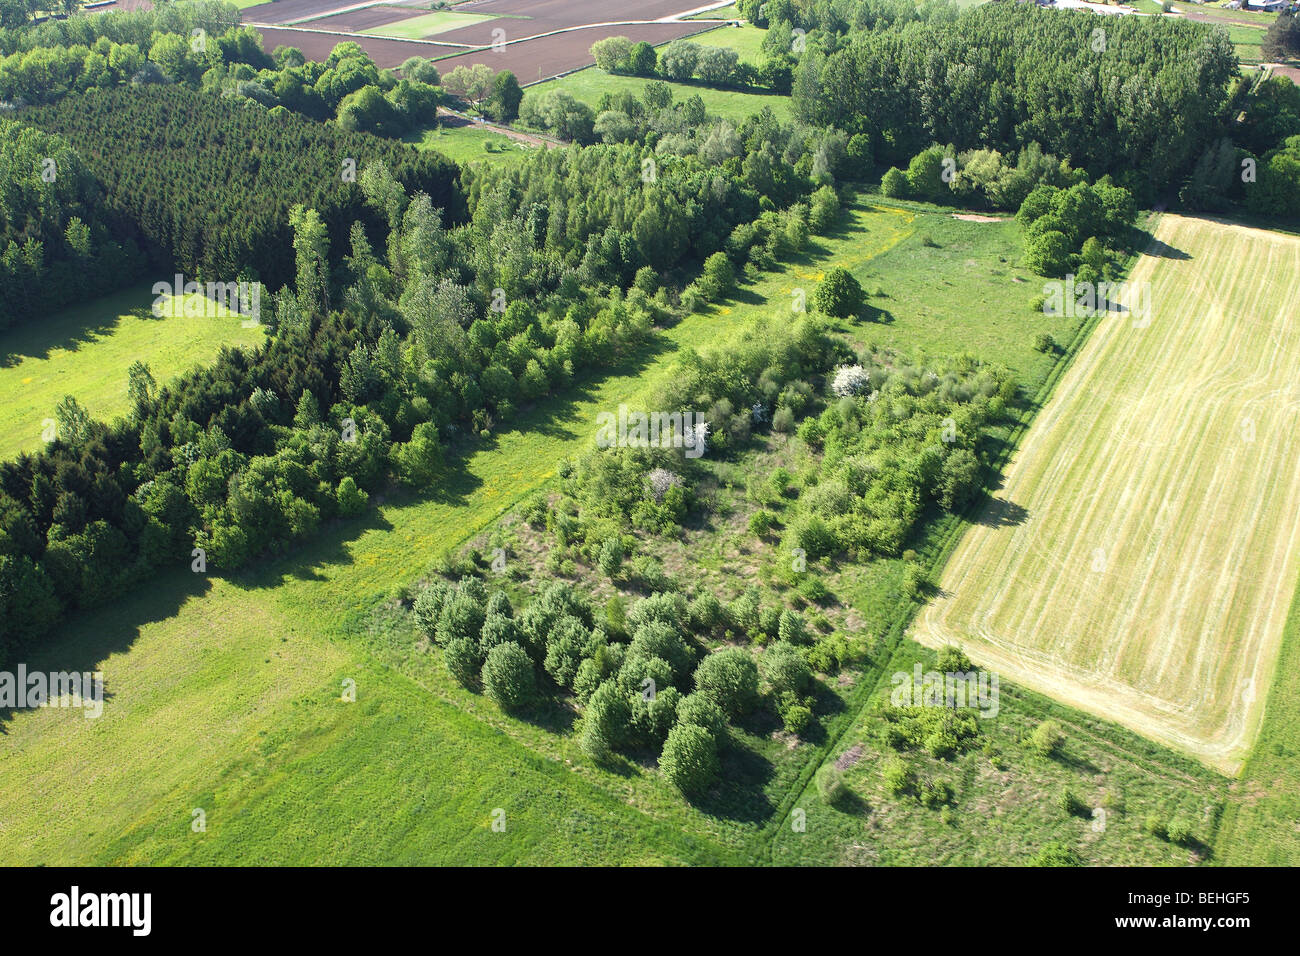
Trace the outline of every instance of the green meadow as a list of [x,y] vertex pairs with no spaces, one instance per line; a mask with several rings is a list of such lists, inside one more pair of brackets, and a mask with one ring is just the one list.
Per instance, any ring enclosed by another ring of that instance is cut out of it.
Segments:
[[363,34],[414,40],[425,39],[454,30],[497,18],[490,15],[437,11],[362,30]]
[[499,133],[473,126],[460,126],[441,126],[435,129],[422,130],[403,138],[418,148],[437,151],[461,165],[483,162],[495,164],[518,164],[535,148]]
[[[780,120],[788,121],[791,114],[791,101],[789,96],[718,89],[694,83],[669,82],[675,101],[680,102],[696,94],[702,98],[709,113],[736,122],[759,112],[766,106],[770,107]],[[617,94],[628,91],[640,98],[646,85],[654,80],[648,78],[609,74],[593,66],[563,77],[530,86],[526,89],[525,97],[536,96],[555,90],[563,91],[595,108],[605,93]]]
[[96,418],[109,420],[128,411],[127,370],[134,361],[146,362],[159,385],[196,365],[206,364],[224,347],[252,347],[265,340],[264,328],[243,328],[241,317],[212,302],[208,304],[207,315],[188,315],[183,300],[167,299],[158,318],[151,313],[153,297],[148,286],[139,286],[0,332],[0,392],[5,396],[0,408],[0,460],[42,447],[45,420],[53,417],[55,406],[67,395],[72,395]]
[[735,50],[739,55],[741,62],[747,62],[755,65],[762,59],[761,48],[762,43],[767,34],[766,30],[747,24],[738,27],[722,26],[704,33],[688,38],[692,42],[707,46],[712,46]]

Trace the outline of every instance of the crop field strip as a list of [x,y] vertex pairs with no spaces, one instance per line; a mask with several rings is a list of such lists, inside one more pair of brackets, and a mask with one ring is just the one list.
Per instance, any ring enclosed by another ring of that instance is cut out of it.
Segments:
[[325,61],[335,46],[344,41],[355,41],[382,69],[400,66],[408,57],[417,56],[432,59],[454,55],[463,50],[459,47],[429,41],[403,40],[354,34],[341,34],[301,28],[257,27],[267,51],[280,46],[292,46],[298,48],[308,60]]
[[959,643],[982,665],[999,669],[1010,679],[1111,719],[1231,773],[1239,769],[1255,737],[1300,565],[1300,476],[1291,469],[1300,454],[1300,388],[1292,380],[1300,351],[1300,238],[1169,214],[1160,220],[1155,251],[1143,257],[1132,274],[1130,290],[1150,281],[1151,320],[1138,329],[1127,313],[1104,318],[1012,460],[1003,489],[957,548],[941,580],[939,597],[923,612],[913,630],[923,644]]
[[[348,3],[344,0],[278,0],[245,8],[242,21],[256,27],[268,52],[280,46],[295,46],[310,60],[324,61],[339,42],[354,41],[382,68],[394,68],[413,55],[443,61],[442,72],[479,63],[515,73],[522,84],[536,83],[592,65],[591,45],[602,38],[619,35],[657,45],[717,28],[716,22],[670,19],[694,8],[688,0],[651,0],[647,3],[617,0],[595,12],[571,0],[547,0],[537,5],[516,0],[485,0],[461,4],[450,10],[434,13],[388,3]],[[504,30],[504,44],[498,44]]]
[[[625,36],[635,42],[644,41],[657,45],[712,29],[708,22],[693,22],[598,26],[576,29],[530,39],[510,41],[500,49],[490,47],[447,57],[438,64],[443,74],[459,66],[470,66],[481,63],[498,70],[505,69],[515,73],[521,85],[529,85],[592,65],[595,61],[589,50],[596,41],[612,36]],[[439,40],[450,41],[455,34],[439,34]]]

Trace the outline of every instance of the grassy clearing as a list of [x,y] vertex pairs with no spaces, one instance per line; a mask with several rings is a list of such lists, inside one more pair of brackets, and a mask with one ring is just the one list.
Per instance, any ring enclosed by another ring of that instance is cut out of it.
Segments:
[[[1300,534],[1300,482],[1287,470],[1300,452],[1300,413],[1290,372],[1300,358],[1300,331],[1290,319],[1300,307],[1297,279],[1300,244],[1294,237],[1176,215],[1160,221],[1156,252],[1141,259],[1130,281],[1150,284],[1151,318],[1147,328],[1114,313],[1104,319],[1027,437],[997,498],[960,544],[942,578],[942,594],[917,621],[916,633],[925,644],[960,643],[980,662],[1046,693],[1107,716],[1231,773],[1239,769],[1257,733],[1288,607],[1300,570],[1294,544]],[[1245,255],[1256,265],[1247,273],[1237,267]]]
[[242,318],[215,304],[216,316],[187,316],[177,300],[168,299],[161,317],[151,315],[153,297],[148,286],[123,291],[0,333],[0,390],[6,398],[0,408],[0,458],[7,459],[42,446],[43,420],[52,417],[57,403],[70,393],[97,418],[108,420],[128,410],[127,368],[137,360],[147,363],[159,384],[214,357],[223,346],[244,347],[259,345],[266,337],[262,328],[242,328]]
[[761,47],[768,30],[747,24],[738,27],[722,26],[699,35],[690,38],[691,42],[695,42],[703,45],[735,50],[739,55],[741,61],[757,65],[763,58]]
[[422,130],[404,137],[404,141],[414,144],[417,148],[437,151],[461,165],[479,162],[514,165],[522,161],[534,147],[486,129],[466,125],[462,126],[441,126],[435,129]]
[[[829,807],[812,785],[793,804],[806,812],[806,830],[797,832],[788,822],[776,831],[771,850],[776,864],[956,866],[1026,865],[1044,845],[1055,841],[1075,849],[1087,865],[1188,865],[1209,857],[1228,787],[1227,781],[1205,767],[1105,722],[1004,682],[999,688],[998,713],[979,720],[979,735],[973,747],[952,757],[937,759],[920,750],[898,752],[881,738],[887,724],[878,708],[888,704],[892,673],[911,673],[916,662],[932,670],[935,655],[907,640],[886,665],[871,701],[833,749],[826,763],[840,767],[849,796]],[[1066,740],[1055,756],[1042,757],[1029,746],[1029,735],[1046,718],[1058,722]],[[1192,838],[1179,845],[1144,831],[1150,815],[1164,823],[1180,817],[1191,825]],[[916,780],[914,790],[903,794],[889,793],[883,769],[894,759],[905,765]],[[947,786],[952,798],[938,806],[925,806],[920,798],[926,784]],[[1081,803],[1074,813],[1063,809],[1058,801],[1068,789]]]
[[[668,84],[672,89],[675,101],[682,101],[696,94],[701,96],[709,113],[736,122],[760,112],[766,106],[770,106],[780,120],[788,121],[791,110],[790,96],[716,89],[692,83],[672,83]],[[617,94],[626,91],[640,97],[651,79],[609,74],[595,67],[590,67],[564,77],[529,86],[526,91],[525,96],[536,96],[555,90],[563,91],[595,108],[605,93]]]
[[403,39],[425,39],[457,29],[497,18],[490,15],[437,11],[362,30],[362,34]]

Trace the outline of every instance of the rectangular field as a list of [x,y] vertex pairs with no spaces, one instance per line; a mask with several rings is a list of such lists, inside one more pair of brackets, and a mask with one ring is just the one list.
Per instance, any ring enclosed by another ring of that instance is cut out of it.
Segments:
[[366,36],[355,34],[340,34],[311,29],[257,27],[265,50],[269,52],[280,46],[292,46],[301,51],[307,60],[324,62],[335,46],[344,42],[356,42],[374,61],[379,68],[391,68],[399,66],[407,59],[414,56],[430,59],[435,59],[459,52],[461,48],[439,43]]
[[1103,317],[1007,467],[1005,484],[955,550],[941,579],[939,596],[918,616],[913,635],[925,645],[960,644],[975,662],[1029,687],[1111,719],[1228,772],[1237,772],[1257,735],[1300,565],[1300,387],[1300,238],[1211,220],[1163,215],[1152,248],[1137,263],[1120,304],[1131,309],[1146,286],[1152,307],[1146,327],[1124,308]]
[[[738,123],[769,106],[780,121],[789,121],[792,105],[791,97],[785,95],[710,88],[701,84],[669,82],[675,101],[681,102],[698,93],[710,114]],[[643,97],[646,86],[653,81],[649,78],[610,74],[593,66],[540,84],[533,84],[525,93],[525,97],[540,96],[556,90],[565,92],[595,109],[606,92],[615,94],[629,92],[638,97]]]
[[[442,11],[409,17],[410,10],[407,17],[395,20],[387,20],[380,24],[368,27],[359,31],[373,35],[407,39],[424,39],[484,22],[496,20],[497,18],[484,15],[464,14]],[[327,25],[337,17],[331,17],[320,23]]]

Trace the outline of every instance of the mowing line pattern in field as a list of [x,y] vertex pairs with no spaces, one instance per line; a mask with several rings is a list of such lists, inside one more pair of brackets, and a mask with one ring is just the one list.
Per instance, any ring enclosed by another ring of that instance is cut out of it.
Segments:
[[[941,581],[940,594],[916,621],[915,636],[926,645],[961,644],[975,661],[1011,679],[1116,721],[1231,773],[1239,769],[1258,731],[1265,696],[1300,566],[1300,382],[1300,239],[1204,219],[1168,215],[1161,218],[1156,242],[1135,268],[1119,310],[1106,316],[1064,377],[1009,466],[1004,486],[954,552]],[[1146,326],[1129,311],[1143,283],[1149,283],[1151,314]]]

